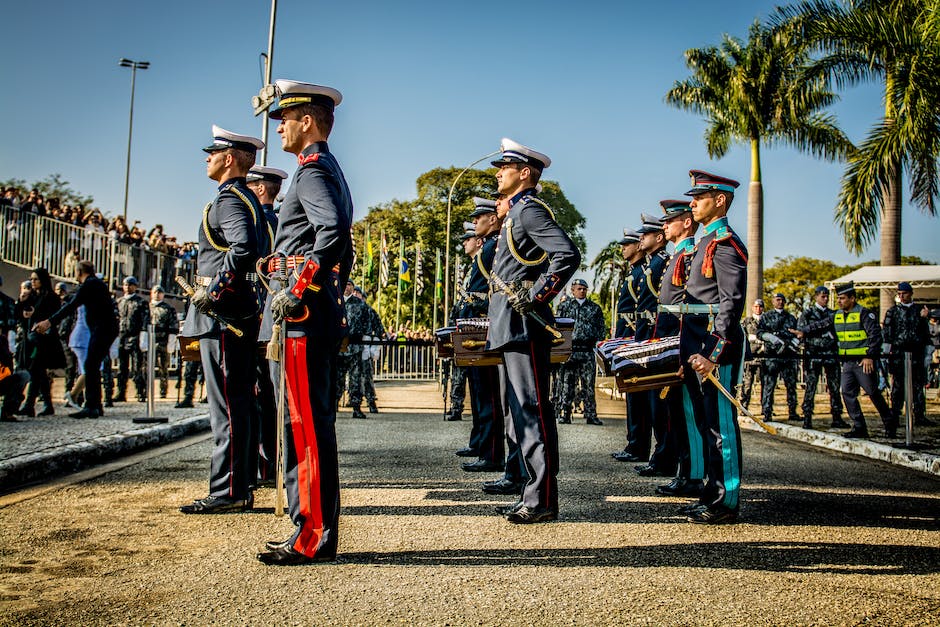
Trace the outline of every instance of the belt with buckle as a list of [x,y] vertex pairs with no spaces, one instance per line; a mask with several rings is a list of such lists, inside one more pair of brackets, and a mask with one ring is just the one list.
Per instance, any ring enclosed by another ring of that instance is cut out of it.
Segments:
[[291,255],[283,257],[275,257],[268,260],[267,271],[271,273],[275,273],[280,271],[285,268],[288,269],[294,269],[303,266],[306,262],[306,257],[302,255]]
[[[197,276],[194,276],[193,283],[199,286],[208,287],[217,278],[215,277]],[[258,281],[258,274],[251,272],[240,275],[246,282],[254,283]]]
[[649,321],[653,321],[657,318],[653,312],[645,311],[640,312],[636,312],[622,313],[618,314],[620,318],[626,321],[635,321],[639,319],[644,319]]

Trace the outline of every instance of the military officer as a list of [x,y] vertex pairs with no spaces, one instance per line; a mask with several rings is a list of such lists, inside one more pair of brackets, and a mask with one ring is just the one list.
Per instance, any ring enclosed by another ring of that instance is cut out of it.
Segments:
[[149,322],[149,309],[147,304],[137,292],[139,284],[135,276],[126,276],[122,284],[124,295],[118,302],[119,318],[119,338],[118,353],[119,359],[118,392],[114,402],[125,402],[127,382],[132,378],[136,387],[138,401],[146,401],[145,368],[140,343],[141,334],[146,332]]
[[570,424],[576,384],[580,386],[584,391],[583,409],[586,423],[592,425],[603,425],[597,414],[595,391],[596,366],[593,349],[595,345],[606,337],[607,331],[603,312],[598,304],[587,297],[588,285],[584,279],[576,279],[571,282],[571,297],[558,306],[556,313],[558,317],[570,318],[574,320],[572,336],[573,349],[570,359],[562,365],[559,376],[561,390],[558,423]]
[[691,206],[693,217],[705,230],[691,258],[680,332],[680,357],[685,366],[684,377],[693,406],[700,406],[703,412],[696,414],[704,441],[707,482],[697,503],[682,508],[691,522],[706,524],[734,523],[738,517],[741,474],[741,442],[735,407],[721,393],[711,380],[699,384],[691,383],[712,373],[726,390],[731,391],[738,377],[744,350],[745,337],[740,322],[743,313],[746,283],[747,249],[728,223],[727,214],[739,182],[698,170],[691,170],[693,187],[685,194],[692,197]]
[[160,380],[160,398],[166,398],[168,390],[169,350],[168,344],[170,336],[178,333],[179,327],[177,312],[175,308],[166,302],[164,288],[160,285],[156,285],[151,288],[150,315],[154,329],[154,337],[150,339],[154,343],[155,353],[155,364]]
[[520,499],[505,512],[509,522],[524,524],[545,522],[558,519],[557,475],[558,471],[558,443],[554,411],[548,398],[551,337],[534,315],[550,323],[553,319],[550,304],[579,266],[582,256],[564,230],[558,225],[550,208],[536,196],[535,187],[544,170],[552,163],[546,155],[505,138],[501,143],[502,156],[495,162],[498,191],[509,199],[509,207],[498,239],[491,277],[492,292],[488,309],[490,321],[487,338],[487,349],[501,351],[500,386],[504,396],[504,408],[511,418],[528,478]]
[[297,155],[298,165],[280,209],[274,249],[286,254],[269,265],[268,271],[286,271],[286,282],[272,281],[275,293],[267,300],[261,339],[269,339],[275,326],[286,320],[284,361],[288,406],[285,416],[285,428],[289,430],[286,463],[286,485],[293,532],[285,541],[270,541],[257,557],[265,565],[287,565],[336,560],[340,499],[335,418],[336,356],[347,330],[342,292],[354,260],[351,233],[353,206],[350,192],[340,167],[327,142],[333,126],[335,108],[343,96],[334,88],[279,79],[275,85],[280,99],[269,117],[280,121],[277,129],[284,151]]
[[[264,146],[260,140],[212,126],[213,142],[205,148],[208,177],[219,184],[217,197],[206,205],[201,217],[197,262],[196,291],[191,300],[182,333],[186,337],[199,339],[201,362],[204,370],[214,444],[211,458],[209,496],[179,508],[185,514],[206,514],[245,510],[252,508],[257,444],[255,396],[258,320],[255,263],[259,256],[258,231],[261,209],[256,197],[246,186],[245,176],[255,160],[256,151]],[[221,318],[242,331],[241,337],[220,324],[216,318]]]
[[[469,472],[498,471],[504,470],[505,447],[504,442],[505,433],[503,409],[500,398],[499,373],[497,366],[467,367],[473,425],[470,434],[469,447],[477,452],[478,460],[462,464],[462,469]],[[472,259],[463,288],[461,317],[470,318],[481,317],[487,314],[489,299],[489,282],[502,220],[497,214],[496,201],[475,196],[474,201],[475,210],[469,215],[474,227],[474,235],[482,244]],[[513,463],[518,464],[519,453],[514,449]]]
[[[464,409],[468,378],[468,368],[451,363],[450,408],[443,418],[447,421],[457,421],[462,420],[462,413]],[[466,292],[466,282],[470,277],[470,273],[473,269],[473,260],[479,252],[483,244],[482,238],[476,235],[475,229],[469,224],[465,223],[466,229],[461,238],[463,249],[470,260],[470,269],[464,277],[462,289]],[[466,299],[461,295],[453,304],[450,314],[450,324],[455,325],[458,318],[475,317],[465,314],[468,310]],[[474,457],[478,455],[479,451],[472,447],[466,447],[455,452],[460,457]]]
[[[661,338],[678,336],[680,328],[679,318],[669,307],[685,302],[685,291],[689,273],[689,268],[694,251],[694,237],[699,225],[693,218],[689,201],[669,199],[659,202],[664,211],[663,224],[664,234],[667,240],[673,243],[675,249],[663,273],[654,337]],[[701,405],[692,406],[692,397],[684,385],[677,385],[669,388],[666,398],[668,413],[668,430],[674,441],[677,463],[677,474],[671,482],[656,488],[658,494],[673,496],[699,496],[702,492],[704,475],[703,438],[694,416],[705,413]],[[702,397],[700,387],[694,395],[697,401]],[[697,377],[687,384],[698,385]]]
[[371,348],[360,343],[366,338],[371,337],[370,331],[372,323],[370,309],[363,300],[355,296],[353,285],[348,298],[345,299],[346,317],[348,327],[349,343],[347,348],[348,366],[348,393],[349,405],[352,409],[352,417],[358,419],[366,419],[361,407],[363,396],[363,388],[364,352],[368,353]]
[[914,304],[912,285],[905,281],[898,284],[897,293],[897,304],[888,309],[885,315],[883,327],[884,342],[889,346],[889,354],[896,358],[889,360],[889,369],[891,376],[891,407],[895,423],[899,422],[901,409],[905,402],[905,369],[903,356],[906,352],[911,354],[911,362],[913,401],[911,409],[915,425],[927,425],[925,398],[926,373],[925,351],[931,344],[928,321],[929,310],[926,306]]
[[[829,308],[829,289],[824,286],[817,286],[814,293],[814,304],[803,312],[797,322],[797,335],[804,343],[804,377],[805,387],[803,405],[803,427],[809,429],[813,428],[812,420],[817,386],[820,376],[824,372],[828,391],[832,421],[831,428],[846,428],[850,426],[841,418],[842,402],[839,390],[839,365],[834,356],[839,351],[833,321],[836,312]],[[827,355],[827,357],[814,357],[814,355]]]
[[[621,250],[628,263],[627,273],[621,287],[617,310],[618,316],[616,331],[618,337],[635,337],[639,327],[638,321],[640,314],[637,310],[640,286],[645,280],[645,256],[640,246],[640,232],[629,229],[624,229],[624,238],[620,240]],[[626,444],[623,450],[610,454],[615,460],[625,462],[647,462],[649,454],[649,431],[644,441],[641,436],[643,422],[648,419],[648,394],[644,393],[627,393],[626,398]]]
[[[276,460],[276,400],[274,386],[269,374],[270,370],[268,360],[260,357],[256,361],[256,397],[258,422],[255,427],[259,442],[257,459],[259,485],[271,485],[274,479]],[[265,166],[255,165],[250,168],[246,177],[246,185],[256,196],[261,206],[263,219],[258,220],[258,247],[260,256],[266,256],[273,253],[274,234],[277,228],[277,214],[274,204],[280,191],[283,181],[287,178],[287,173],[281,169]],[[259,282],[257,286],[259,305],[263,303],[266,296],[264,286]]]
[[795,337],[798,332],[796,318],[785,309],[786,299],[782,293],[776,293],[773,298],[773,309],[761,316],[758,326],[758,336],[764,343],[764,358],[761,377],[761,404],[764,421],[770,421],[773,417],[774,394],[778,376],[783,380],[790,421],[798,420],[796,386],[797,371],[796,350],[799,340]]
[[763,299],[758,298],[752,305],[752,313],[744,319],[742,325],[747,338],[747,343],[745,347],[745,358],[743,379],[739,395],[740,400],[746,409],[749,405],[755,379],[760,381],[761,377],[762,359],[764,352],[764,343],[758,336],[758,327],[760,319],[764,312],[765,306]]
[[[665,249],[667,241],[664,234],[662,221],[658,218],[641,213],[640,248],[645,256],[643,276],[638,288],[636,335],[638,342],[652,339],[663,273],[670,257]],[[659,389],[636,394],[639,401],[630,408],[639,410],[637,438],[639,450],[649,452],[651,432],[656,442],[648,464],[634,466],[639,476],[674,476],[677,464],[675,442],[668,428],[668,408],[664,399],[660,398]]]
[[865,438],[869,436],[867,425],[858,398],[859,388],[866,392],[881,417],[887,438],[896,438],[897,424],[879,388],[876,362],[881,353],[882,331],[874,313],[857,303],[854,281],[836,286],[839,309],[836,313],[833,321],[839,347],[839,355],[843,358],[840,386],[846,411],[853,424],[851,430],[843,435],[848,438]]

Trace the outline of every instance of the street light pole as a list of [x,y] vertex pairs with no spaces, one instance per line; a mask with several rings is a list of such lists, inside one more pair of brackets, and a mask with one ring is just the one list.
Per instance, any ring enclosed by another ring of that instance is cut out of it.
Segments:
[[150,62],[146,61],[135,61],[124,58],[119,59],[119,66],[124,67],[130,67],[132,71],[131,90],[127,154],[125,178],[123,216],[125,223],[127,219],[130,163],[131,161],[131,152],[133,121],[135,86],[136,72],[138,69],[145,70],[149,68]]

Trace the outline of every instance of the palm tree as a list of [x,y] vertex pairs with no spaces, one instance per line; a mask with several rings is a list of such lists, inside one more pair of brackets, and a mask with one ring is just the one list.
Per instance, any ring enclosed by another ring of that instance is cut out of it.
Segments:
[[830,160],[840,158],[848,153],[852,145],[836,126],[834,116],[820,112],[837,98],[828,90],[824,76],[805,81],[799,74],[799,67],[807,59],[805,51],[794,45],[787,31],[769,30],[756,21],[750,28],[747,44],[726,34],[720,46],[685,51],[686,64],[693,74],[689,79],[677,82],[664,98],[668,104],[706,116],[708,124],[705,134],[705,143],[710,158],[722,158],[734,142],[748,143],[751,150],[751,172],[748,193],[748,225],[747,242],[749,253],[747,298],[749,303],[763,294],[763,201],[760,158],[761,145],[787,144]]
[[[929,215],[936,215],[940,177],[940,90],[936,81],[940,73],[940,3],[936,0],[858,0],[842,3],[825,0],[814,0],[778,10],[775,21],[822,54],[806,69],[809,76],[829,76],[839,88],[869,80],[881,80],[884,84],[885,116],[873,126],[858,149],[850,154],[843,178],[835,215],[849,249],[857,254],[881,232],[881,265],[899,265],[901,261],[901,240],[903,173],[908,172],[911,198],[914,205]],[[881,290],[882,312],[892,304],[893,290]]]
[[599,299],[602,307],[606,311],[610,308],[610,319],[613,320],[616,316],[616,308],[613,300],[618,294],[620,280],[623,276],[627,267],[627,263],[622,254],[620,245],[615,241],[610,243],[602,250],[598,254],[590,264],[590,268],[594,269],[594,275],[593,288]]

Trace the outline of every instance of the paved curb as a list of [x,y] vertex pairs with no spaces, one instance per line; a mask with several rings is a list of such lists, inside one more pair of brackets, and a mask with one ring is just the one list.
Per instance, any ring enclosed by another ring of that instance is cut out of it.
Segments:
[[[868,458],[935,475],[940,476],[940,456],[892,446],[863,439],[848,439],[837,434],[808,429],[778,422],[772,422],[780,437],[839,452]],[[743,418],[740,424],[744,428],[763,432],[763,429],[749,419]]]
[[17,456],[0,462],[0,484],[4,493],[33,482],[67,474],[123,456],[180,439],[188,435],[209,430],[209,418],[207,414],[190,417],[176,422],[143,427],[32,453]]

